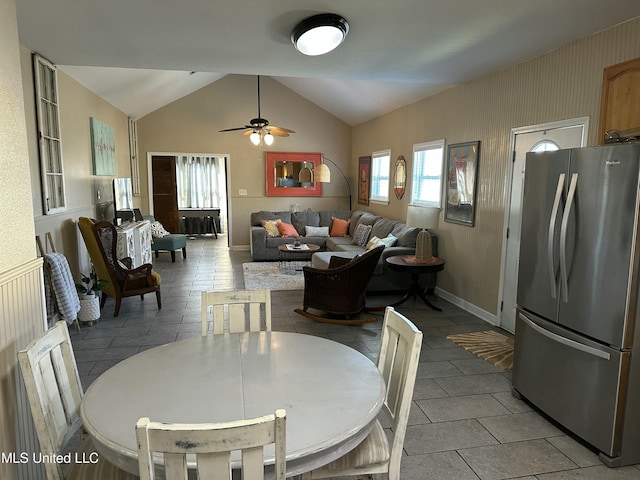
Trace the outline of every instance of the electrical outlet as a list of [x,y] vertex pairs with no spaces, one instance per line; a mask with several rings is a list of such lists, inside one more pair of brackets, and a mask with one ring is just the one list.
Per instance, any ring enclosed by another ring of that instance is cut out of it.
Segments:
[[239,189],[239,196],[247,196],[248,192],[247,194],[247,189]]

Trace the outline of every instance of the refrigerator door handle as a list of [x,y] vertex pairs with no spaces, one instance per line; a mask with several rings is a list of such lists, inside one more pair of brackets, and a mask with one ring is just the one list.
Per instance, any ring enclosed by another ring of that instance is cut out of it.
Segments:
[[550,279],[551,297],[555,300],[557,297],[557,286],[554,262],[554,247],[555,227],[561,200],[563,189],[564,191],[565,174],[563,173],[559,175],[552,211],[549,220],[548,237],[547,256]]
[[568,303],[568,270],[566,250],[567,238],[567,229],[571,210],[575,195],[578,177],[578,173],[574,173],[571,178],[571,182],[569,188],[566,207],[562,217],[560,237],[560,270],[561,284],[562,300],[566,303]]
[[610,360],[612,356],[608,353],[589,346],[566,338],[562,336],[549,331],[538,325],[520,313],[518,318],[529,327],[538,333],[552,340],[567,346],[586,353],[590,355],[596,356],[605,360]]

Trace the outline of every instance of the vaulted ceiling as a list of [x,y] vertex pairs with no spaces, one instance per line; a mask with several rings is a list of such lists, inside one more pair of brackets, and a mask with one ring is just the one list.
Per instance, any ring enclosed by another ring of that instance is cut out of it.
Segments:
[[[20,42],[50,60],[72,77],[132,117],[138,118],[228,74],[268,75],[353,126],[430,95],[516,64],[640,15],[640,3],[636,0],[451,0],[351,0],[347,1],[313,0],[298,3],[291,0],[113,0],[98,2],[83,0],[16,0]],[[344,43],[331,53],[317,57],[306,57],[293,48],[289,37],[294,26],[305,17],[324,12],[338,13],[347,19],[351,29]],[[246,92],[253,102],[256,92]]]

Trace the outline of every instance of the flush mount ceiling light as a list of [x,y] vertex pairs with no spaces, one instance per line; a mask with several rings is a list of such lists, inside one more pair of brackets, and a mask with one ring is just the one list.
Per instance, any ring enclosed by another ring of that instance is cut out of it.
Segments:
[[309,17],[301,21],[293,30],[291,36],[291,40],[297,50],[306,55],[312,56],[321,55],[329,52],[337,47],[342,43],[349,31],[349,25],[346,19],[339,15],[330,13],[325,13]]

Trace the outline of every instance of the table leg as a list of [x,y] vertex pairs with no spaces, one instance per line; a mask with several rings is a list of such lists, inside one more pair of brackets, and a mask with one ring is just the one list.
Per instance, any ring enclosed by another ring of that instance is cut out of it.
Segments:
[[[442,311],[442,309],[432,304],[429,300],[424,293],[425,289],[422,288],[419,283],[419,273],[412,273],[411,276],[412,282],[408,290],[400,300],[389,305],[390,306],[395,307],[400,305],[407,301],[411,297],[415,298],[418,297],[427,305],[432,309],[436,311]],[[381,311],[385,309],[385,305],[380,307],[367,307],[367,310],[374,311]]]

